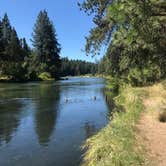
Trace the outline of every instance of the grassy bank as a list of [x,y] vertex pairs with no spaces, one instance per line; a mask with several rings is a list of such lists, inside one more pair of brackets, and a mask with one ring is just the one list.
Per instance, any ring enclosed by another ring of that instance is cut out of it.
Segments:
[[[144,91],[140,88],[133,88],[128,85],[124,85],[120,87],[118,96],[114,98],[116,104],[122,107],[123,111],[114,114],[114,116],[110,123],[96,135],[88,139],[84,147],[87,149],[84,158],[83,166],[128,166],[147,165],[147,161],[144,157],[144,150],[140,143],[138,146],[134,132],[135,128],[135,125],[139,119],[141,113],[144,109],[142,102],[142,97],[146,95]],[[113,86],[108,84],[108,89]]]

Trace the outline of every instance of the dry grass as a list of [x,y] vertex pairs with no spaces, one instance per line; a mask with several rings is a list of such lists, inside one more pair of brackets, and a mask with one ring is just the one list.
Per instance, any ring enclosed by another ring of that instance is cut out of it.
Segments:
[[165,166],[166,164],[166,123],[160,123],[162,122],[166,122],[166,86],[165,82],[162,82],[149,87],[144,88],[144,91],[146,91],[148,95],[144,100],[144,103],[146,112],[143,113],[140,120],[139,124],[137,127],[139,131],[140,132],[136,134],[139,135],[141,139],[141,141],[146,149],[147,153],[147,156],[151,162],[154,166]]
[[157,119],[159,119],[160,116],[165,116],[165,112],[164,114],[166,107],[166,85],[164,81],[161,83],[155,84],[155,85],[144,88],[144,91],[146,91],[148,95],[147,98],[144,99],[144,103],[146,111],[150,115],[154,118]]

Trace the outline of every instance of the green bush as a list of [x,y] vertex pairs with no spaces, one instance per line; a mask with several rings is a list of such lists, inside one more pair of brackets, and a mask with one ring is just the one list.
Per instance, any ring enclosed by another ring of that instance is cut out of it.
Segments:
[[134,68],[130,70],[128,77],[129,82],[133,85],[137,85],[141,83],[142,79],[141,78],[141,73],[139,69],[138,68]]
[[40,78],[38,79],[45,80],[53,80],[53,78],[52,78],[50,73],[46,72],[41,73],[38,77]]
[[134,68],[130,69],[128,76],[128,80],[131,85],[136,86],[148,85],[153,83],[161,78],[161,74],[160,69],[157,65],[150,65],[150,66],[142,68],[142,69],[135,67],[137,68]]
[[109,77],[111,78],[107,79],[106,85],[106,89],[110,92],[110,91],[114,93],[118,93],[119,87],[119,79],[118,79],[115,77]]

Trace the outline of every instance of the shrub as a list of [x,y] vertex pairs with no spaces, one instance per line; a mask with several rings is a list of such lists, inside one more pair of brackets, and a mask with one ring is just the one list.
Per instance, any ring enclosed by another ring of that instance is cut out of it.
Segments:
[[142,74],[140,69],[138,68],[133,68],[129,71],[128,78],[129,83],[131,83],[133,85],[138,85],[142,84],[142,80],[143,82],[142,78]]
[[40,78],[38,79],[45,80],[53,80],[53,78],[52,78],[50,73],[46,72],[41,73],[38,77]]
[[149,65],[149,66],[142,68],[141,69],[136,67],[137,68],[134,68],[130,69],[128,76],[128,80],[131,85],[136,86],[149,85],[153,83],[161,78],[161,74],[160,69],[157,65]]

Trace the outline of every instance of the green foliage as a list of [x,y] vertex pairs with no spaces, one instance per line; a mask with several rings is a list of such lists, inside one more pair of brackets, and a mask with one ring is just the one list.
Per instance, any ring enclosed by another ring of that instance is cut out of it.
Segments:
[[26,73],[27,71],[23,64],[24,63],[24,59],[27,55],[26,56],[26,52],[24,49],[21,45],[20,41],[15,30],[10,24],[7,14],[5,14],[2,20],[1,22],[0,20],[0,43],[1,41],[0,48],[0,75],[3,75],[10,79],[14,81],[23,81],[27,79],[26,77]]
[[94,18],[93,20],[96,25],[96,28],[91,29],[90,34],[88,38],[86,38],[87,42],[85,49],[88,54],[95,54],[99,52],[102,45],[107,44],[108,48],[105,56],[99,65],[100,70],[98,72],[102,73],[110,74],[115,77],[130,79],[128,81],[134,84],[138,85],[143,84],[141,85],[149,84],[149,82],[153,82],[166,76],[166,53],[165,55],[166,49],[165,47],[166,43],[166,38],[165,40],[166,33],[165,28],[166,30],[166,5],[164,1],[160,1],[152,0],[148,1],[124,0],[110,0],[85,0],[82,5],[81,9],[88,13],[94,13]]
[[93,75],[97,73],[97,64],[93,63],[80,60],[70,60],[67,58],[62,58],[61,71],[61,76],[70,76],[68,75],[75,76],[88,74],[92,74]]
[[131,85],[135,85],[139,86],[147,84],[151,84],[155,81],[160,79],[161,78],[161,74],[160,67],[155,65],[150,65],[149,67],[145,67],[141,69],[137,68],[134,68],[130,69],[128,76],[128,80],[130,84],[131,82]]
[[141,84],[143,75],[141,74],[143,74],[138,68],[134,68],[130,70],[128,77],[128,79],[132,84],[137,85]]
[[108,57],[106,56],[104,56],[100,61],[98,65],[98,73],[101,74],[111,74],[110,61]]
[[11,79],[9,80],[16,81],[25,81],[27,80],[26,76],[26,72],[27,72],[22,63],[20,62],[13,62],[7,63],[9,62],[4,62],[1,64],[1,68],[2,72],[1,75],[9,76],[7,77]]
[[40,79],[45,81],[54,80],[51,76],[51,74],[47,72],[44,72],[42,73],[38,76]]
[[120,80],[115,77],[109,77],[109,79],[107,78],[106,86],[106,90],[113,93],[113,94],[117,94],[119,90],[119,88]]
[[142,97],[143,93],[140,89],[134,89],[128,86],[123,85],[120,90],[119,96],[115,97],[114,99],[117,105],[121,106],[126,111],[119,111],[118,113],[114,113],[114,117],[108,125],[97,134],[87,140],[85,146],[87,149],[84,159],[83,166],[123,166],[121,165],[128,166],[141,166],[149,165],[144,155],[144,150],[141,144],[137,145],[136,140],[134,133],[134,126],[138,120],[140,115],[143,110],[143,106],[142,102],[140,98]]
[[[35,49],[33,50],[30,49],[25,39],[19,39],[16,31],[11,25],[6,13],[0,22],[0,76],[4,76],[10,80],[15,81],[20,81],[37,80],[42,78],[38,78],[39,75],[44,76],[44,80],[49,75],[44,75],[40,73],[46,72],[50,73],[53,78],[59,77],[60,67],[61,61],[59,56],[60,50],[60,46],[57,40],[55,30],[51,21],[50,21],[46,11],[40,11],[37,21],[35,25],[33,36],[33,42]],[[50,77],[47,78],[50,79]]]
[[[57,36],[53,25],[48,16],[47,12],[44,10],[39,13],[36,23],[34,27],[33,38],[33,44],[34,48],[32,51],[29,47],[25,39],[26,38],[19,39],[16,31],[10,24],[7,14],[4,15],[4,17],[0,23],[0,77],[6,78],[10,79],[14,81],[42,80],[51,80],[56,78],[60,76],[65,76],[70,75],[74,76],[77,75],[92,74],[96,74],[97,70],[97,64],[79,60],[69,60],[63,57],[61,61],[59,54],[61,49],[57,39]],[[62,65],[60,64],[62,60]]]
[[[6,78],[10,80],[15,81],[44,80],[51,80],[56,78],[60,76],[65,76],[70,75],[74,76],[77,75],[92,74],[96,74],[97,70],[97,64],[79,60],[69,60],[65,58],[60,59],[59,53],[61,49],[57,39],[57,36],[53,25],[48,16],[47,12],[44,10],[39,13],[37,20],[34,27],[33,38],[33,44],[34,48],[32,51],[29,47],[25,39],[26,38],[19,39],[16,31],[11,25],[6,13],[4,17],[0,23],[0,78]],[[62,65],[60,64],[62,60]]]
[[[46,11],[44,10],[45,11],[40,11],[34,28],[33,37],[33,45],[35,49],[37,58],[36,60],[38,60],[40,65],[39,70],[40,72],[49,72],[53,78],[58,77],[57,73],[58,74],[61,63],[59,53],[60,55],[60,49],[61,51],[60,45],[58,42],[54,27],[48,16]],[[40,70],[41,68],[41,71]]]

